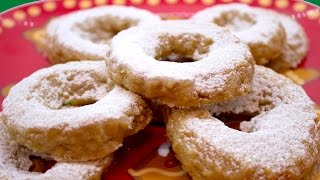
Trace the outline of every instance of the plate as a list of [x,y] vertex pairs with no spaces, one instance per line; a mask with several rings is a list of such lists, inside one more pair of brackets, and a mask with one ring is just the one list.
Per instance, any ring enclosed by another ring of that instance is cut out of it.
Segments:
[[[147,9],[158,14],[166,19],[187,18],[197,11],[206,7],[218,4],[236,2],[272,9],[290,15],[298,20],[305,29],[310,41],[310,50],[306,57],[297,69],[281,72],[286,76],[290,78],[295,82],[303,86],[310,97],[318,104],[320,104],[320,53],[319,49],[320,45],[320,12],[319,8],[301,1],[283,0],[109,0],[62,0],[58,1],[44,1],[32,3],[11,9],[0,14],[0,101],[1,103],[11,87],[23,78],[37,70],[44,67],[50,66],[49,62],[42,53],[44,42],[43,36],[44,34],[43,28],[50,19],[69,12],[108,4],[127,5]],[[124,180],[128,179],[175,179],[179,180],[190,179],[182,169],[171,151],[167,157],[160,157],[157,152],[160,145],[165,145],[167,141],[163,124],[159,123],[153,123],[139,133],[131,137],[126,140],[123,147],[115,153],[115,159],[113,163],[103,175],[103,179],[120,179]],[[234,121],[227,125],[234,127],[238,125],[237,121]]]

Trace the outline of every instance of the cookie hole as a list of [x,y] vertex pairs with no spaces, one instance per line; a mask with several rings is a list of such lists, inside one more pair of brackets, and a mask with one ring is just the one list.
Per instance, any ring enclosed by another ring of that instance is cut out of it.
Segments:
[[228,28],[230,31],[235,32],[239,32],[248,29],[256,23],[256,22],[255,18],[251,15],[247,13],[242,13],[235,11],[227,11],[229,12],[224,12],[217,18],[213,20],[213,23],[217,24],[217,25]]
[[213,40],[202,35],[198,34],[182,34],[174,36],[174,35],[165,34],[160,36],[159,35],[159,39],[158,46],[155,48],[156,52],[155,59],[161,61],[165,61],[181,63],[188,62],[194,62],[200,60],[208,55],[209,49],[212,44],[213,44]]
[[168,55],[170,56],[160,58],[159,61],[163,61],[174,62],[181,63],[192,62],[197,61],[193,59],[193,58],[181,56],[180,55],[172,54],[173,55]]
[[65,107],[78,107],[94,104],[96,101],[97,103],[97,100],[91,99],[75,99],[73,100],[72,100],[64,102],[62,106]]
[[251,119],[252,118],[256,116],[254,115],[244,113],[242,114],[225,113],[221,113],[218,115],[214,115],[212,116],[220,120],[227,126],[230,128],[241,131],[240,130],[240,123],[246,121],[250,121]]
[[30,172],[35,172],[44,173],[48,170],[52,168],[56,163],[56,161],[55,160],[43,159],[40,157],[34,156],[30,156],[29,159],[31,160],[32,164],[30,168],[29,169]]
[[101,99],[107,95],[112,88],[110,84],[107,79],[97,72],[89,71],[74,71],[53,73],[44,78],[36,85],[32,91],[30,99],[32,98],[43,105],[51,109],[57,110],[72,107],[76,107],[88,105],[93,104]]
[[109,43],[112,38],[117,34],[123,30],[127,29],[133,26],[137,25],[138,21],[136,20],[131,19],[127,18],[121,18],[108,15],[101,17],[89,18],[85,20],[85,22],[78,23],[73,26],[72,30],[77,33],[84,39],[86,39],[98,44],[105,44]]

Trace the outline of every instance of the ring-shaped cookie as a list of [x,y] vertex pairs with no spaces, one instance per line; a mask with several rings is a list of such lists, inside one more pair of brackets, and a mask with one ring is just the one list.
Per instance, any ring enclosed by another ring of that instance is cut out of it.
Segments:
[[17,143],[25,146],[31,150],[37,152],[49,154],[54,160],[73,161],[84,161],[98,159],[102,158],[119,148],[122,144],[123,139],[127,136],[131,135],[144,128],[151,120],[151,111],[141,97],[112,84],[108,77],[104,61],[81,61],[62,64],[43,69],[36,72],[15,85],[10,91],[8,95],[3,102],[3,120],[10,134]]
[[106,157],[100,160],[85,162],[71,163],[73,162],[57,162],[52,168],[48,170],[44,173],[30,172],[28,171],[32,163],[28,156],[34,155],[32,152],[18,145],[13,143],[1,120],[0,125],[0,179],[12,179],[27,180],[31,179],[35,180],[46,179],[56,180],[79,179],[83,180],[92,179],[100,179],[104,168],[108,166],[111,162],[112,158],[110,157]]
[[268,63],[272,59],[280,55],[285,42],[285,33],[283,28],[281,24],[277,18],[271,12],[263,11],[258,8],[254,8],[244,4],[234,3],[214,6],[200,11],[195,14],[191,19],[202,22],[209,22],[221,26],[228,28],[233,33],[249,46],[257,64],[263,65]]
[[[167,124],[167,132],[176,156],[181,163],[184,169],[190,174],[193,179],[302,179],[312,175],[313,171],[316,166],[319,154],[319,124],[315,123],[316,116],[313,103],[306,94],[302,88],[294,84],[289,80],[267,68],[256,66],[255,73],[253,79],[253,89],[247,95],[225,103],[217,108],[210,108],[214,114],[216,112],[221,113],[225,107],[224,112],[239,113],[259,112],[259,115],[255,114],[251,121],[241,123],[240,126],[241,131],[229,128],[222,122],[216,118],[214,118],[208,110],[203,109],[183,110],[174,110],[169,116]],[[268,103],[273,104],[273,108],[267,108],[261,103]]]
[[295,103],[306,104],[301,107],[306,107],[310,102],[309,98],[301,87],[296,85],[286,78],[274,72],[268,68],[262,66],[256,65],[255,68],[255,72],[252,80],[252,84],[251,89],[249,93],[241,97],[236,98],[230,101],[208,105],[204,105],[203,108],[207,109],[211,113],[217,115],[223,113],[244,114],[250,116],[254,116],[263,112],[269,111],[276,107],[282,104],[291,104]]
[[[164,21],[153,25],[137,26],[121,32],[113,38],[111,45],[111,50],[106,61],[111,79],[116,83],[127,88],[131,91],[142,95],[148,98],[156,99],[170,106],[198,106],[201,104],[224,101],[239,96],[243,95],[249,91],[253,70],[254,61],[248,47],[226,29],[217,26],[210,23],[200,23],[184,20],[176,20],[174,21]],[[186,60],[190,62],[182,62]]]
[[292,68],[296,68],[301,62],[306,55],[308,50],[308,39],[305,32],[304,31],[303,27],[294,19],[288,16],[278,13],[274,14],[277,16],[284,28],[286,33],[286,40],[280,56],[272,60],[267,66],[277,71],[281,71]]
[[53,64],[85,59],[90,60],[101,60],[105,58],[106,52],[109,48],[109,43],[110,39],[119,32],[130,27],[153,22],[160,21],[159,17],[146,10],[129,7],[112,5],[100,7],[70,13],[52,20],[46,27],[46,53],[48,57]]

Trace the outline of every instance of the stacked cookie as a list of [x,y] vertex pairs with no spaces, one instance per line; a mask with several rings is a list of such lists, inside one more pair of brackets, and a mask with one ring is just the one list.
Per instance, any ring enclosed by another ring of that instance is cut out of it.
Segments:
[[202,22],[208,22],[216,24],[220,26],[226,27],[249,46],[257,64],[261,65],[265,65],[277,71],[281,71],[286,69],[295,68],[298,66],[305,56],[308,50],[308,39],[303,29],[300,24],[290,17],[273,11],[260,8],[255,8],[247,5],[234,3],[232,4],[215,6],[210,8],[205,9],[196,13],[191,19]]
[[72,13],[54,19],[48,24],[46,34],[46,53],[52,64],[62,63],[70,61],[81,60],[85,59],[88,60],[99,60],[104,59],[109,46],[108,44],[114,35],[121,31],[136,25],[147,24],[154,22],[160,21],[159,17],[145,10],[130,7],[114,6],[105,6]]
[[[0,149],[2,155],[0,159],[1,166],[0,177],[7,179],[48,179],[67,179],[71,178],[78,179],[99,179],[104,168],[110,164],[113,152],[122,146],[122,142],[124,138],[136,133],[143,128],[150,122],[152,115],[150,108],[141,97],[113,84],[109,78],[103,61],[81,61],[58,65],[37,71],[14,86],[3,103],[3,111],[1,117],[1,133],[3,134]],[[22,170],[28,170],[31,163],[29,156],[35,153],[43,154],[57,161],[56,165],[43,174],[28,173]]]
[[[3,110],[1,114],[0,177],[11,179],[68,179],[72,178],[91,179],[98,178],[111,161],[113,152],[121,146],[124,138],[136,133],[147,125],[152,117],[152,102],[156,102],[168,107],[166,125],[169,139],[177,158],[186,172],[194,179],[294,179],[311,178],[319,156],[319,124],[315,122],[316,116],[313,103],[302,88],[268,68],[256,64],[266,64],[278,69],[295,67],[305,54],[307,41],[302,29],[295,21],[285,16],[268,11],[237,4],[216,6],[198,13],[189,20],[162,21],[156,16],[147,11],[134,8],[114,6],[102,7],[69,14],[53,20],[47,25],[47,53],[52,63],[72,62],[57,65],[37,71],[14,86],[3,103]],[[43,174],[26,172],[31,163],[27,157],[34,154],[58,161],[56,165]],[[229,128],[216,117],[222,114],[250,115],[250,121],[241,123],[240,131]],[[292,66],[292,60],[286,59],[288,51],[281,51],[286,47],[299,57]],[[286,25],[296,29],[286,29]],[[262,28],[267,24],[269,28]]]
[[[136,133],[145,127],[150,121],[152,117],[152,112],[143,98],[114,84],[110,79],[103,59],[109,47],[108,42],[118,32],[129,27],[153,22],[160,21],[159,17],[147,11],[129,7],[113,6],[107,6],[84,11],[80,11],[56,18],[49,23],[47,30],[47,44],[46,51],[48,56],[53,64],[71,61],[76,61],[39,70],[15,85],[3,103],[3,112],[1,112],[0,175],[1,179],[100,179],[102,172],[112,161],[112,155],[122,144],[123,139]],[[32,156],[39,156],[45,159],[58,161],[53,167],[44,173],[27,172],[33,162],[28,158]]]
[[[137,26],[121,32],[113,38],[111,45],[111,50],[106,60],[107,65],[111,79],[116,83],[128,89],[133,92],[140,94],[148,98],[157,100],[172,107],[176,106],[181,107],[199,106],[203,104],[213,103],[231,99],[238,96],[242,96],[249,91],[253,70],[254,61],[248,47],[237,38],[231,34],[228,30],[209,23],[200,23],[187,20],[176,20],[174,21],[163,21],[156,24],[157,29],[154,29],[154,25]],[[191,62],[174,62],[184,58]]]
[[[175,109],[169,114],[167,125],[167,134],[172,143],[172,147],[183,167],[191,176],[194,179],[300,179],[309,178],[313,175],[319,156],[319,125],[315,122],[316,116],[314,112],[314,105],[302,88],[294,84],[284,77],[265,67],[256,65],[251,86],[251,91],[245,95],[228,101],[202,106],[204,107],[189,110],[183,109]],[[224,123],[219,120],[224,115],[230,115],[230,114],[249,117],[248,121],[244,121],[240,123],[240,131],[229,128]]]

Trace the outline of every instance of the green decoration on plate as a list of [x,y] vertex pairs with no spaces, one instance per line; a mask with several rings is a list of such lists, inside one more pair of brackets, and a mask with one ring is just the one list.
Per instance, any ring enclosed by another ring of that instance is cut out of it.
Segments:
[[27,3],[32,2],[37,0],[1,0],[0,3],[0,12],[2,12],[11,8]]
[[320,0],[306,0],[306,1],[318,6],[319,8],[320,4]]

